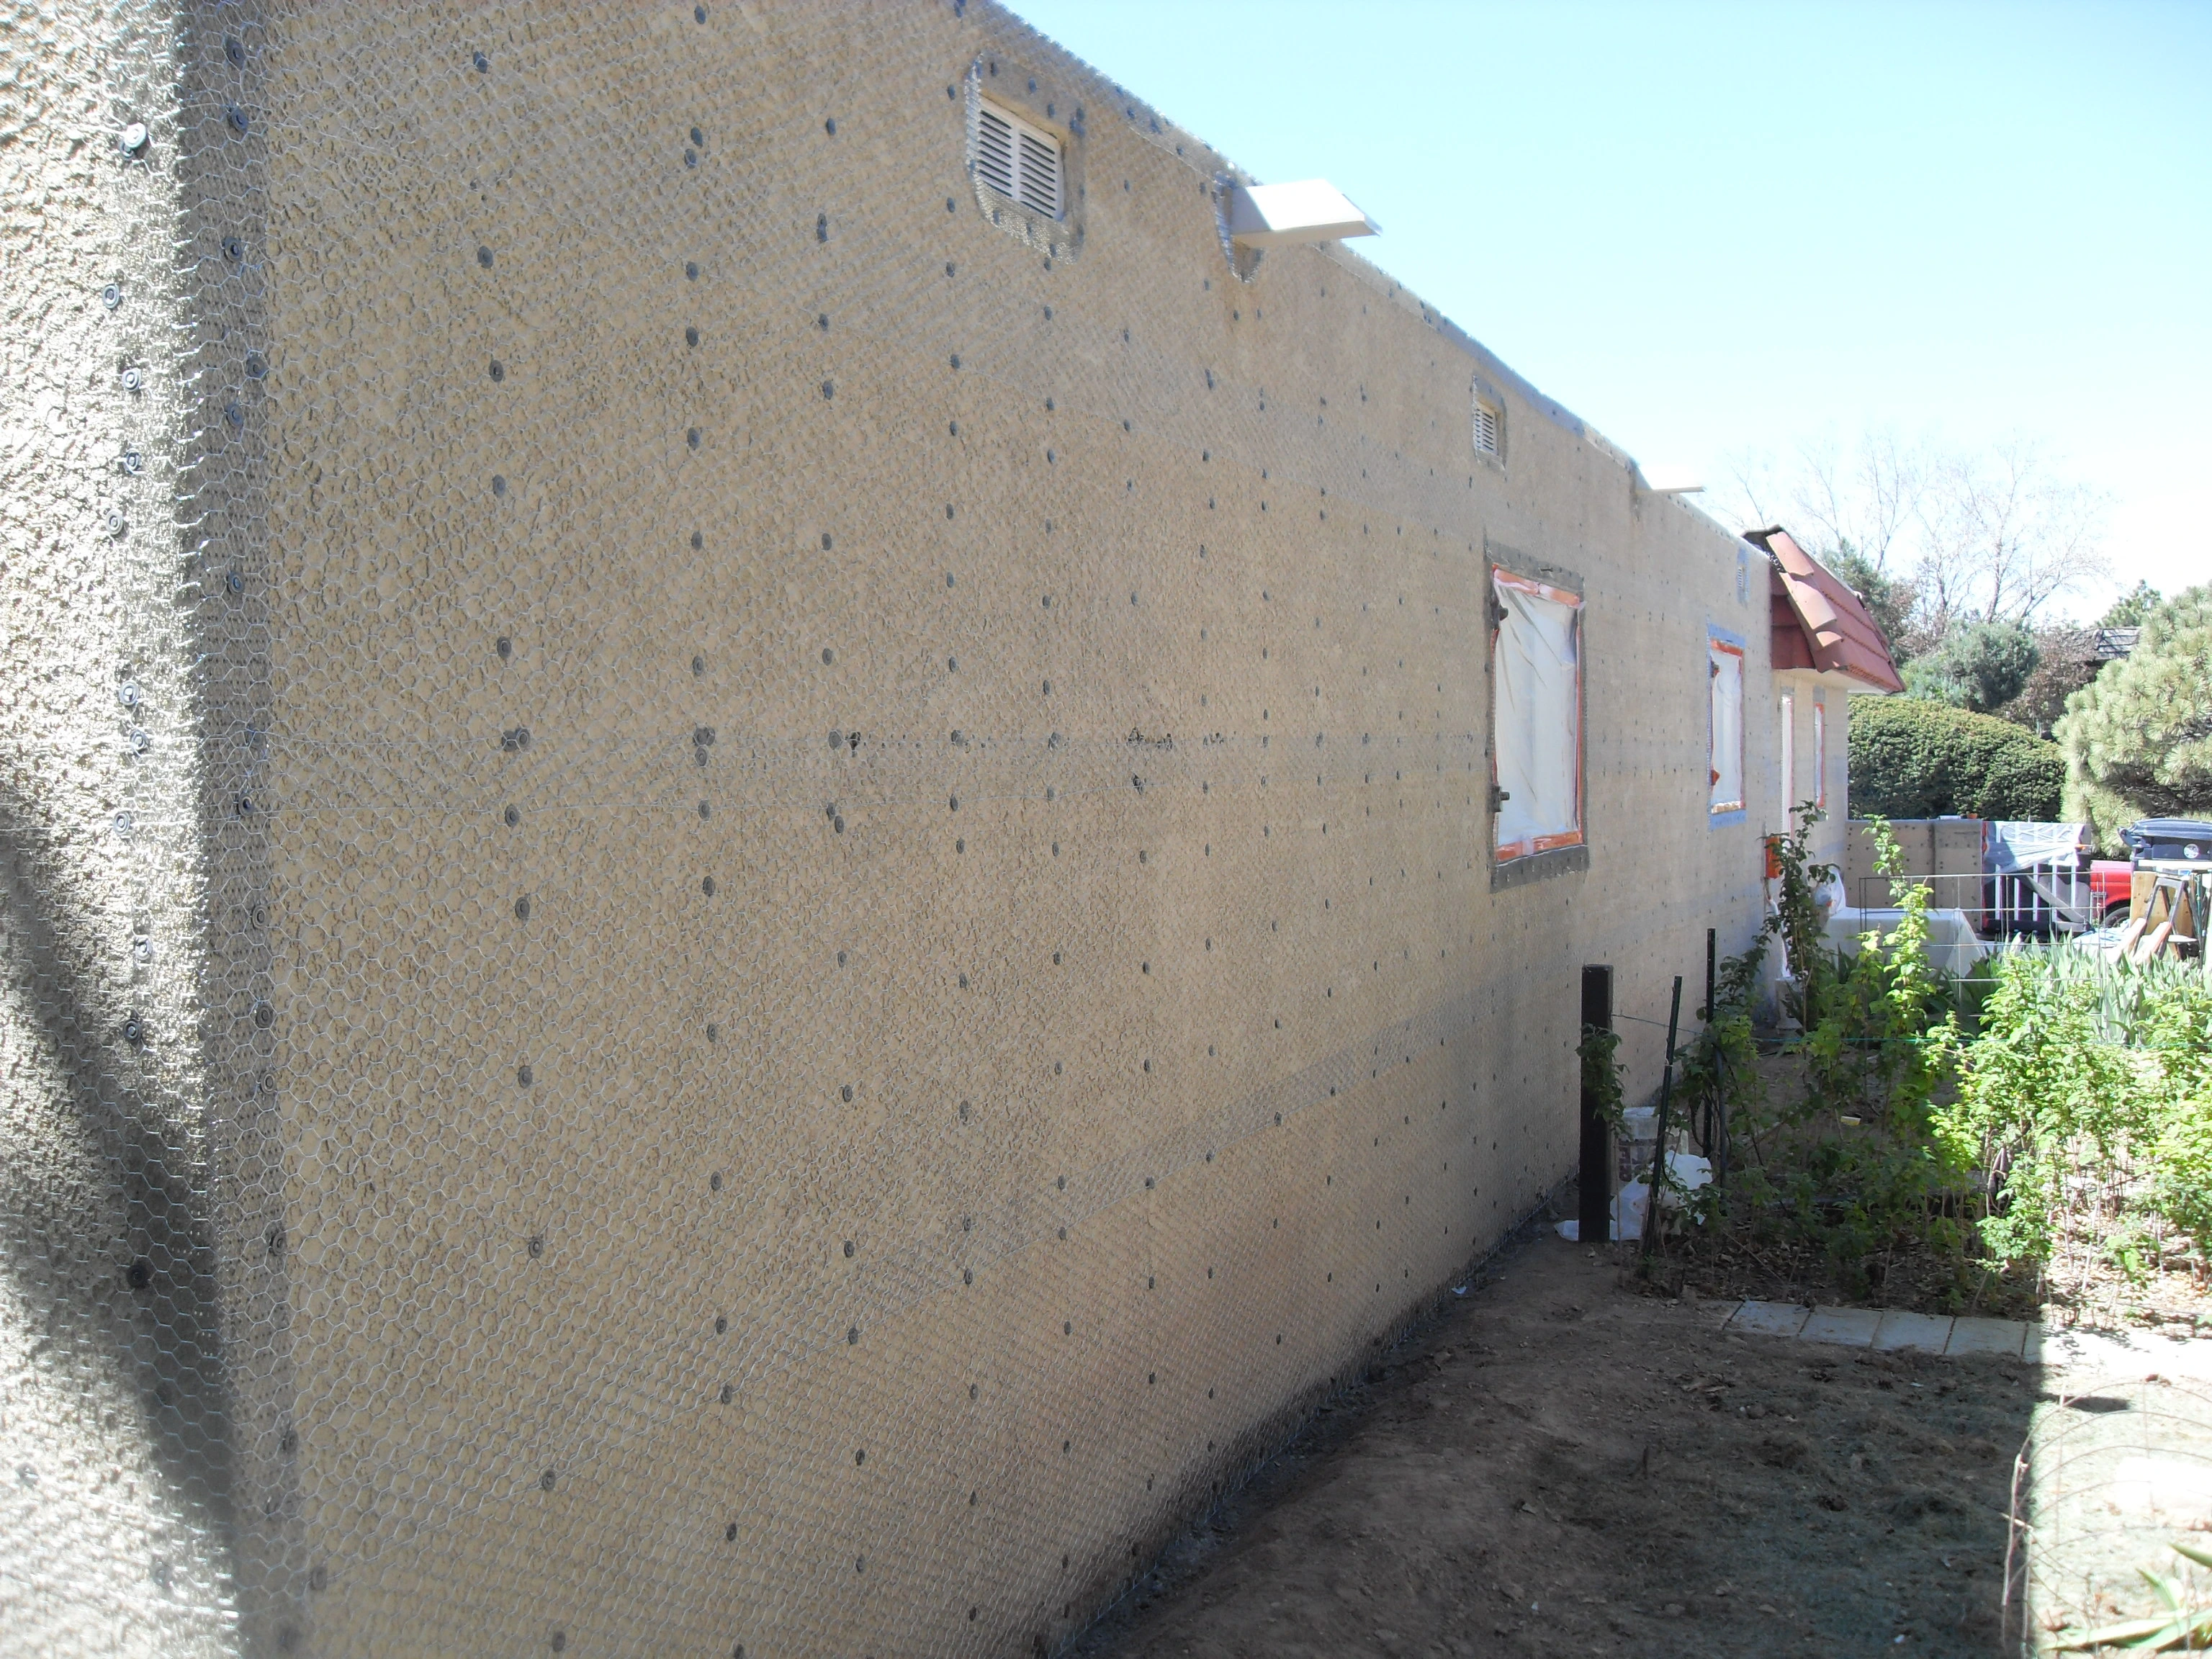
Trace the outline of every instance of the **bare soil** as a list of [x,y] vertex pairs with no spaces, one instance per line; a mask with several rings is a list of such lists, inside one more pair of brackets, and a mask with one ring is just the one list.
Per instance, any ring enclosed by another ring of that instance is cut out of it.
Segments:
[[1722,1333],[1716,1304],[1646,1295],[1614,1253],[1565,1243],[1545,1226],[1494,1258],[1460,1300],[1378,1360],[1364,1381],[1166,1556],[1079,1649],[1089,1659],[1231,1659],[1231,1656],[1687,1656],[1996,1654],[2011,1466],[2041,1390],[2035,1369],[2018,1361],[1875,1354]]

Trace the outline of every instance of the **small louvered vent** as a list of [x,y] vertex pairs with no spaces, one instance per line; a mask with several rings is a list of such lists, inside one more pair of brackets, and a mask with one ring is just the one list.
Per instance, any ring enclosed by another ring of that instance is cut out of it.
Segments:
[[976,176],[986,187],[1025,209],[1057,221],[1063,216],[1062,155],[1059,143],[1054,137],[987,101],[981,106],[976,124],[974,162]]
[[1060,216],[1060,152],[1057,144],[1025,129],[1020,135],[1022,165],[1018,198],[1024,206],[1056,219]]
[[984,184],[1002,195],[1015,196],[1017,178],[1015,127],[1010,120],[986,104],[980,114],[975,161],[976,173]]
[[1473,446],[1478,453],[1495,456],[1499,454],[1499,415],[1495,408],[1477,397],[1473,404]]

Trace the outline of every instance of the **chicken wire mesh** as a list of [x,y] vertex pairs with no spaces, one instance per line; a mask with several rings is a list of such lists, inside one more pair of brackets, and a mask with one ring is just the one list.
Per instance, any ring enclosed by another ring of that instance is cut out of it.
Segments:
[[[1301,249],[1237,282],[1217,241],[1216,156],[1003,15],[978,6],[28,4],[11,12],[7,790],[5,1620],[23,1650],[787,1654],[1049,1651],[1119,1589],[1155,1546],[1561,1173],[1571,1148],[1572,963],[1749,920],[1750,858],[1699,816],[1705,619],[1735,599],[1735,546],[1672,503],[1634,506],[1616,457],[1553,405],[1528,403],[1518,489],[1468,451],[1468,344],[1368,266]],[[1592,665],[1592,818],[1689,776],[1680,831],[1648,824],[1578,893],[1489,894],[1484,565],[1535,562],[1502,536],[1588,565],[1614,661],[1680,659],[1659,675]],[[1001,100],[1068,145],[1068,224],[1001,215],[967,176],[961,144],[979,99]]]
[[2069,1378],[2042,1411],[2015,1466],[2005,1601],[2007,1638],[2024,1656],[2086,1650],[2089,1635],[2137,1620],[2172,1617],[2172,1610],[2151,1579],[2161,1579],[2199,1625],[2194,1642],[2175,1639],[2168,1646],[2201,1648],[2212,1638],[2212,1589],[2200,1566],[2174,1552],[2176,1543],[2202,1553],[2212,1541],[2212,1389],[2197,1381],[2153,1375],[2121,1379]]

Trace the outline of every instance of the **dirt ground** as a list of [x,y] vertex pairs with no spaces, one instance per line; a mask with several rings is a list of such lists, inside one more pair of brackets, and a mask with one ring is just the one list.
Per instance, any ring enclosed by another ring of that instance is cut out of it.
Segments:
[[1227,1659],[1233,1656],[1526,1656],[1979,1655],[1997,1653],[2010,1470],[2041,1389],[2035,1370],[2017,1361],[1882,1355],[1720,1333],[1717,1304],[1638,1295],[1607,1251],[1565,1243],[1546,1228],[1500,1254],[1438,1319],[1403,1342],[1218,1513],[1179,1544],[1079,1649],[1086,1659]]

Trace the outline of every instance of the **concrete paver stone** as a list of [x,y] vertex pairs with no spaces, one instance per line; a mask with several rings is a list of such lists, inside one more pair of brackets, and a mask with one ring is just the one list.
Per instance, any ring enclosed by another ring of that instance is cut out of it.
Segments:
[[1881,1310],[1833,1307],[1816,1307],[1797,1334],[1802,1340],[1863,1347],[1871,1344],[1881,1316]]
[[1943,1352],[1948,1355],[1988,1354],[2021,1356],[2028,1328],[2021,1322],[1974,1316],[1960,1316],[1954,1321],[1949,1341]]
[[1940,1354],[1945,1352],[1954,1322],[1949,1316],[1937,1316],[1893,1310],[1882,1312],[1871,1344],[1878,1351],[1916,1350]]
[[1738,1334],[1793,1337],[1798,1334],[1808,1320],[1809,1310],[1799,1304],[1745,1301],[1726,1328]]
[[1705,1304],[1709,1314],[1729,1334],[1787,1338],[1886,1352],[1914,1351],[1948,1356],[1983,1355],[2016,1356],[2046,1369],[2091,1375],[2212,1378],[2212,1339],[2177,1339],[2140,1333],[2087,1330],[1978,1316],[1946,1317],[1899,1310],[1826,1306],[1812,1309],[1792,1303],[1747,1300],[1739,1304]]

